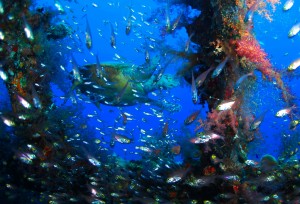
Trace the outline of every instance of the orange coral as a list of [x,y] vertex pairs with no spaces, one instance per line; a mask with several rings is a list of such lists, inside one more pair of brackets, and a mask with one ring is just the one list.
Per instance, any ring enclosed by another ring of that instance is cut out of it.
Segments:
[[216,168],[212,166],[208,166],[203,169],[203,174],[206,176],[210,175],[214,175],[216,172]]
[[266,0],[267,2],[271,4],[273,11],[275,10],[275,5],[280,3],[280,0]]
[[18,72],[16,76],[13,78],[12,83],[16,88],[19,94],[24,96],[26,95],[26,91],[24,90],[22,84],[21,86],[21,81],[23,77],[23,76],[22,72]]
[[257,10],[259,14],[264,16],[267,20],[272,21],[271,15],[269,11],[266,8],[268,3],[271,6],[273,11],[275,11],[276,7],[276,4],[278,4],[281,2],[278,0],[264,0],[266,1],[258,0],[246,0],[246,5],[248,9],[256,3],[258,3],[258,7]]

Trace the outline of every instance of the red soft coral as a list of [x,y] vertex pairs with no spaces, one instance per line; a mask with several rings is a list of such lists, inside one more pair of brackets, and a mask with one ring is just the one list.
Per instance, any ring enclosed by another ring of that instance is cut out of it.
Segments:
[[247,33],[240,38],[242,39],[237,40],[236,43],[236,51],[238,56],[247,58],[251,62],[256,64],[258,70],[260,70],[264,75],[269,76],[269,77],[273,75],[272,65],[267,57],[267,55],[263,49],[262,49],[257,41],[251,34]]
[[256,39],[248,32],[245,32],[241,37],[239,40],[235,41],[236,50],[236,54],[240,57],[244,57],[256,65],[257,69],[264,75],[269,77],[269,79],[275,78],[276,82],[277,82],[277,86],[282,90],[283,98],[286,102],[290,103],[290,99],[291,99],[289,92],[285,86],[283,82],[279,73],[274,70],[265,52],[260,46]]

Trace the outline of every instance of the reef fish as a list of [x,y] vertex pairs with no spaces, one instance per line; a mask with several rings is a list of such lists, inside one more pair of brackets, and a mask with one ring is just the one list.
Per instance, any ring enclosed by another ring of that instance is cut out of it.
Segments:
[[177,146],[173,146],[171,149],[171,151],[172,153],[177,155],[180,154],[181,146],[179,145],[175,145]]
[[1,69],[0,70],[0,78],[5,81],[8,79],[8,75]]
[[165,138],[168,134],[169,128],[169,124],[170,123],[166,122],[163,127],[163,131],[162,134]]
[[183,13],[182,10],[181,12],[177,18],[175,20],[172,26],[172,31],[174,31],[177,27],[181,18],[181,17]]
[[289,11],[287,10],[291,9],[294,4],[294,0],[287,0],[284,5],[283,8],[284,11]]
[[129,35],[131,31],[132,23],[132,19],[131,21],[132,15],[132,11],[131,7],[129,7],[129,11],[130,11],[129,15],[127,19],[127,22],[125,31],[126,35]]
[[222,71],[229,58],[230,57],[226,57],[215,69],[212,75],[212,78],[214,78],[218,76],[219,76],[219,75]]
[[185,119],[184,122],[185,125],[188,125],[194,122],[198,116],[200,112],[200,110],[198,110],[194,112]]
[[256,10],[257,10],[258,6],[261,1],[262,0],[257,0],[256,2],[252,4],[252,5],[247,12],[245,16],[244,21],[246,23],[252,23],[253,19],[253,15]]
[[290,127],[288,127],[292,130],[293,130],[297,127],[295,126],[298,126],[300,122],[300,120],[294,120],[290,122]]
[[240,86],[245,79],[251,76],[254,76],[253,72],[251,72],[249,73],[244,75],[240,77],[237,81],[234,86],[234,89],[235,91],[239,89],[240,87]]
[[300,66],[300,58],[298,59],[297,59],[291,63],[288,67],[288,71],[292,71],[296,69]]
[[196,83],[195,81],[197,88],[201,87],[210,71],[211,71],[215,68],[212,66],[211,67],[196,78]]
[[145,152],[151,153],[153,150],[148,147],[142,146],[136,146],[135,149],[138,149]]
[[31,108],[31,104],[22,97],[18,95],[17,94],[17,98],[19,102],[20,102],[22,106],[28,109]]
[[187,41],[186,40],[185,47],[185,52],[188,52],[190,46],[191,40],[191,39],[194,35],[195,33],[194,32],[190,34]]
[[85,35],[86,45],[89,50],[92,46],[92,39],[90,26],[88,20],[86,16],[86,28]]
[[259,127],[263,120],[267,112],[268,111],[265,111],[251,123],[250,128],[251,131],[254,131]]
[[127,144],[131,143],[131,139],[130,139],[127,137],[123,135],[118,134],[114,134],[114,139],[119,142],[122,143]]
[[77,63],[75,60],[74,56],[72,54],[72,67],[73,77],[75,80],[75,81],[79,83],[82,82],[82,81],[79,71]]
[[[162,74],[159,81],[155,80],[158,79],[153,74],[156,68],[159,59],[154,56],[150,63],[146,63],[139,66],[131,64],[114,62],[106,62],[99,63],[98,59],[96,64],[87,65],[73,69],[74,77],[73,91],[75,89],[81,93],[89,97],[91,101],[97,105],[102,104],[114,106],[129,106],[144,103],[151,103],[151,104],[165,109],[171,111],[180,110],[179,105],[163,102],[165,101],[155,100],[148,97],[148,93],[152,92],[161,88],[166,89],[172,88],[177,86],[180,84],[178,79],[171,75],[167,74]],[[155,84],[154,81],[158,81]]]
[[216,140],[220,139],[224,140],[224,137],[221,136],[215,133],[208,133],[198,132],[197,135],[197,137],[190,139],[190,142],[194,144],[206,143],[210,141],[211,140]]
[[196,86],[193,71],[192,73],[192,87],[191,85],[192,99],[193,103],[196,104],[198,100],[198,95],[197,91],[198,93]]
[[148,49],[146,49],[145,52],[145,60],[148,64],[150,61],[150,55]]
[[298,23],[293,26],[292,27],[289,32],[288,35],[288,37],[291,37],[289,38],[293,37],[299,33],[300,29],[300,23]]
[[110,23],[111,29],[110,43],[111,47],[114,47],[112,48],[116,49],[116,38],[114,29],[112,23]]
[[236,101],[230,101],[226,102],[223,102],[217,106],[216,110],[221,111],[231,109],[235,102]]
[[42,107],[42,105],[39,97],[36,90],[35,89],[33,85],[31,87],[32,92],[33,102],[35,107],[41,109]]
[[166,182],[169,183],[176,183],[180,181],[185,178],[190,169],[189,165],[188,167],[177,170],[169,175],[169,177],[168,177]]
[[2,119],[4,124],[5,124],[10,127],[15,126],[15,122],[9,118],[4,116],[1,116]]
[[276,114],[276,117],[283,117],[291,113],[292,109],[296,108],[296,106],[294,105],[291,107],[279,110]]
[[171,29],[171,24],[169,12],[169,6],[167,2],[165,13],[166,15],[166,30],[168,33]]
[[25,18],[25,16],[23,16],[24,26],[24,31],[26,35],[27,38],[31,41],[35,40],[34,39],[34,37],[33,32],[29,24]]

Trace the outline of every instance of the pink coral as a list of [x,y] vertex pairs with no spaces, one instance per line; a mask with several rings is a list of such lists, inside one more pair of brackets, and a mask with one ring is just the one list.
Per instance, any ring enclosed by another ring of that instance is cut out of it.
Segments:
[[273,4],[274,5],[275,4],[279,4],[280,2],[280,0],[267,0],[267,2]]
[[256,0],[246,0],[246,2],[245,2],[247,6],[247,8],[251,8],[251,6],[253,6],[255,4],[260,3]]
[[229,110],[220,111],[220,112],[216,110],[212,110],[212,112],[208,113],[207,119],[204,129],[209,132],[213,132],[221,135],[222,136],[234,136],[237,132],[237,128],[238,124],[236,115],[234,114],[233,110],[229,109]]

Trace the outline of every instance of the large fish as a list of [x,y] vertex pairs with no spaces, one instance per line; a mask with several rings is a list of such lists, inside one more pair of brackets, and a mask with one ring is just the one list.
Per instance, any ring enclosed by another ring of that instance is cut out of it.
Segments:
[[[109,105],[121,106],[130,105],[134,105],[140,102],[148,102],[147,96],[141,83],[139,82],[135,83],[133,88],[128,84],[131,79],[133,82],[135,78],[128,75],[132,66],[126,64],[113,62],[108,63],[94,64],[84,66],[80,68],[81,77],[83,81],[77,87],[82,93],[90,97],[93,102],[106,104]],[[100,66],[101,73],[99,76],[99,67]],[[138,67],[133,67],[134,70]],[[143,75],[142,73],[139,74]]]
[[158,61],[157,57],[150,61],[152,62],[140,66],[118,62],[100,63],[88,65],[79,68],[80,78],[81,79],[80,83],[76,82],[75,89],[80,91],[83,94],[89,97],[91,101],[95,103],[96,105],[103,104],[114,106],[129,106],[141,103],[150,103],[159,107],[174,111],[178,109],[179,105],[168,104],[161,101],[157,101],[149,98],[147,94],[160,88],[172,88],[179,85],[179,81],[170,75],[163,74],[161,79],[157,83],[153,83],[156,78],[153,74],[156,68]]

